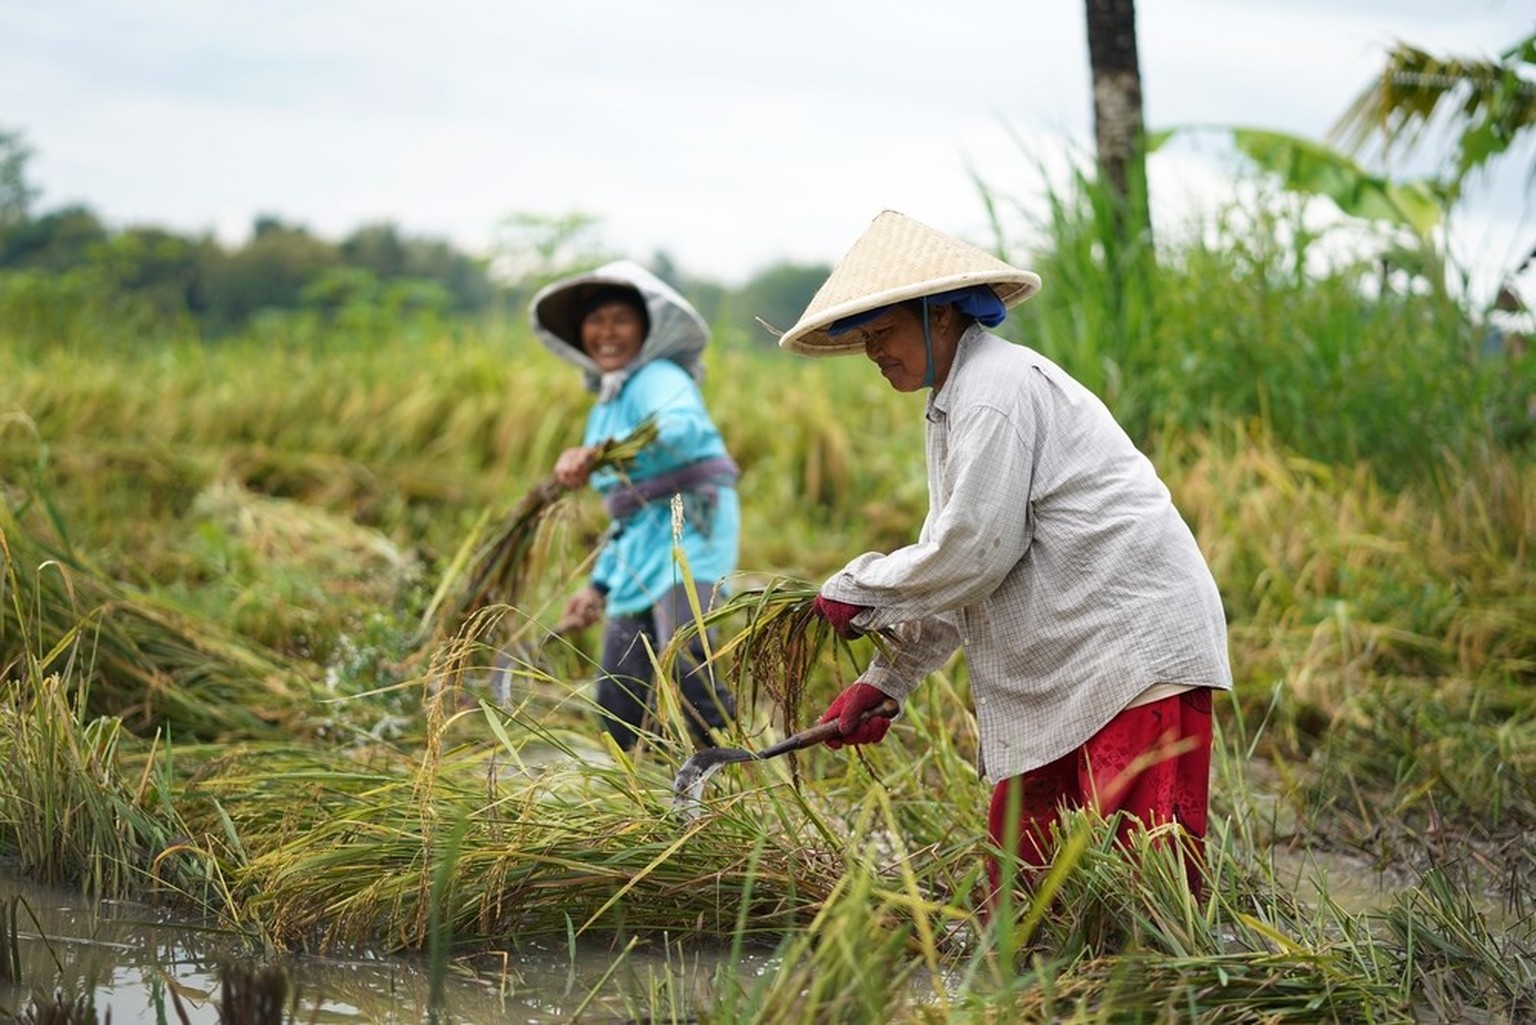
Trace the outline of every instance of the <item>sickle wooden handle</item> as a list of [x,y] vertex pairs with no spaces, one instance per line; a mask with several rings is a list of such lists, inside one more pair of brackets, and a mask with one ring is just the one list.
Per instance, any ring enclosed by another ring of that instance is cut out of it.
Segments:
[[[843,736],[837,719],[833,719],[795,734],[776,744],[757,753],[755,759],[760,760],[823,743]],[[857,720],[861,724],[875,717],[893,718],[900,711],[900,703],[894,698],[886,697],[882,702],[862,712]]]

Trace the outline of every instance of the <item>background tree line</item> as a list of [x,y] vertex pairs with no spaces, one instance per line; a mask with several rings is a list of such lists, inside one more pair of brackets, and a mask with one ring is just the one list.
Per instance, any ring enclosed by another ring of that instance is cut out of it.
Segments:
[[[246,242],[228,247],[209,233],[188,236],[155,226],[112,227],[90,208],[79,203],[38,211],[39,189],[27,178],[31,152],[20,132],[0,129],[0,314],[48,325],[58,304],[91,302],[133,323],[193,330],[210,341],[249,329],[260,322],[302,316],[329,326],[356,329],[469,316],[522,316],[527,299],[543,283],[576,267],[593,266],[615,257],[596,236],[598,221],[580,212],[557,217],[516,213],[503,221],[490,255],[472,255],[439,238],[411,235],[390,221],[361,225],[340,240],[328,240],[272,214],[258,215]],[[772,344],[773,338],[754,318],[783,327],[796,320],[829,267],[774,264],[738,288],[683,275],[664,251],[640,260],[690,298],[712,324],[729,336]]]

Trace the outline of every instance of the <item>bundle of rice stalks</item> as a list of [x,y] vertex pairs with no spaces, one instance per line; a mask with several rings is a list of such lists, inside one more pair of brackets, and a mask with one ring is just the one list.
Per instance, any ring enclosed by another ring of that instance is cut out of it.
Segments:
[[788,731],[797,727],[808,680],[830,644],[852,657],[850,643],[837,638],[826,621],[811,610],[819,589],[806,581],[779,577],[739,591],[680,628],[657,659],[662,678],[674,678],[677,659],[684,657],[692,640],[701,632],[712,631],[745,618],[743,625],[712,645],[711,662],[749,704],[766,695]]
[[[482,517],[448,565],[423,617],[415,645],[434,642],[458,634],[479,611],[493,604],[518,605],[524,593],[535,543],[540,529],[569,490],[551,475],[540,481],[507,513],[493,522],[489,516]],[[609,469],[623,472],[640,452],[657,438],[656,423],[647,421],[623,439],[610,439],[596,447],[591,470]]]

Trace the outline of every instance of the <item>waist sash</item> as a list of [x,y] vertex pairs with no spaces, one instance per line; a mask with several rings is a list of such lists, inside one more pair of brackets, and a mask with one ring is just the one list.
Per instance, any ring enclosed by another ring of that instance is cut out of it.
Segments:
[[734,486],[740,470],[729,455],[704,459],[639,481],[624,483],[603,497],[604,507],[612,519],[619,520],[626,518],[654,499],[680,492],[698,491],[707,488]]

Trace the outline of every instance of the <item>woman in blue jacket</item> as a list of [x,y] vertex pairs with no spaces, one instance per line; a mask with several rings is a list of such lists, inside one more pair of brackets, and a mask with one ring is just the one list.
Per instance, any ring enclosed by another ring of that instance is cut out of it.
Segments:
[[[654,705],[654,653],[661,653],[678,627],[693,618],[687,586],[690,576],[700,609],[708,609],[724,579],[737,568],[741,511],[735,484],[738,472],[699,391],[702,352],[709,340],[708,327],[692,306],[668,285],[632,261],[618,261],[544,287],[530,303],[530,318],[537,337],[556,356],[579,367],[597,400],[588,415],[581,445],[564,450],[555,463],[554,476],[568,488],[595,487],[614,523],[585,587],[568,600],[565,617],[586,626],[606,616],[597,693],[604,727],[624,750],[633,748]],[[694,735],[701,744],[712,744],[709,730],[722,728],[734,715],[734,699],[702,663],[702,643],[696,640],[687,658],[679,660],[679,684]],[[635,460],[625,476],[590,469],[597,444],[625,437],[648,420],[655,422],[658,436]],[[674,540],[673,496],[681,496],[682,517]],[[688,572],[684,574],[673,547],[680,547]]]

